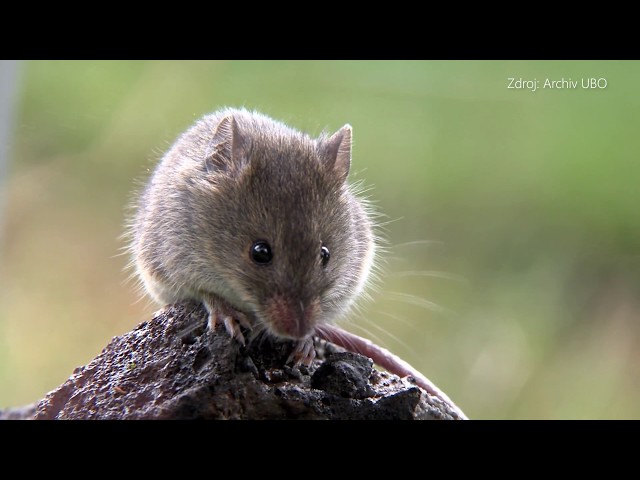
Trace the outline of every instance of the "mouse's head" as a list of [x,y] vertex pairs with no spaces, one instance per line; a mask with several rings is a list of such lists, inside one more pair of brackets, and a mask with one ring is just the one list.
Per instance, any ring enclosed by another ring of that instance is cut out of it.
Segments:
[[347,184],[351,158],[351,127],[347,124],[334,134],[313,139],[263,115],[236,110],[217,121],[204,166],[208,185],[217,195],[208,195],[207,213],[210,237],[205,240],[217,277],[212,287],[273,334],[280,337],[298,339],[310,336],[316,327],[332,320],[345,311],[363,288],[373,262],[374,246],[371,222],[361,203],[354,195]]

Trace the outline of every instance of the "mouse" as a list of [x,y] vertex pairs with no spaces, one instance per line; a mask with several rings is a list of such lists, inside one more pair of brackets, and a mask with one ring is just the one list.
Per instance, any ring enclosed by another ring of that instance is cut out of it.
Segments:
[[366,286],[374,263],[376,244],[370,205],[358,196],[347,180],[351,165],[352,129],[348,123],[331,135],[323,134],[314,138],[262,113],[236,108],[223,108],[200,119],[177,139],[156,166],[137,202],[137,211],[132,223],[131,248],[137,273],[149,295],[159,303],[167,304],[189,299],[202,302],[208,311],[210,328],[222,321],[228,333],[242,344],[246,342],[241,328],[299,342],[293,355],[297,360],[308,364],[314,357],[312,337],[317,328],[345,315]]
[[371,203],[360,195],[358,187],[348,182],[352,158],[352,127],[347,123],[332,134],[324,133],[313,137],[265,114],[243,108],[225,107],[202,117],[181,134],[159,161],[139,194],[128,226],[129,248],[137,276],[150,298],[163,305],[192,299],[201,302],[207,310],[210,330],[221,322],[229,335],[245,346],[247,341],[243,329],[255,338],[261,334],[296,342],[288,361],[309,365],[316,356],[313,337],[317,336],[352,351],[366,355],[391,372],[411,376],[429,392],[449,401],[448,397],[411,366],[381,347],[337,327],[336,321],[346,315],[371,282],[379,246]]

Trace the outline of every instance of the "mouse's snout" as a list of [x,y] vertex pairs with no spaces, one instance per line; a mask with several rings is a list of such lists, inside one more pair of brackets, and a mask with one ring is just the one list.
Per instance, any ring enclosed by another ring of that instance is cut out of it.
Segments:
[[316,319],[319,312],[319,300],[315,298],[308,302],[291,299],[283,295],[275,295],[266,304],[265,314],[268,325],[270,329],[275,335],[287,338],[296,339],[301,339],[306,337],[313,332],[316,325]]

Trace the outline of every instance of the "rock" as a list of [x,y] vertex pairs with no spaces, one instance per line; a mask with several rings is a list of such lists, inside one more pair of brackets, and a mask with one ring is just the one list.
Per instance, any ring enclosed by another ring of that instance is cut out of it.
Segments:
[[[276,340],[263,336],[243,347],[229,336],[220,324],[212,333],[207,327],[207,314],[203,307],[194,303],[170,305],[152,319],[137,326],[133,331],[114,338],[95,359],[85,366],[77,368],[69,379],[39,402],[35,414],[27,406],[17,418],[15,408],[13,418],[58,419],[453,419],[457,416],[441,401],[405,379],[375,369],[370,359],[354,353],[340,351],[323,341],[317,343],[318,358],[308,367],[295,368],[285,364],[293,346],[292,342]],[[0,413],[0,418],[7,418],[9,410]]]
[[33,419],[37,408],[38,402],[32,404],[21,407],[10,408],[2,410],[0,410],[0,420],[14,420]]

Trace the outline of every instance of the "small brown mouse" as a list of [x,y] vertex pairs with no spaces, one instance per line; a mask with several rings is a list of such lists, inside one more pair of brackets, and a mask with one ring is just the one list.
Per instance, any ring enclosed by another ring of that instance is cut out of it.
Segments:
[[[388,352],[333,325],[335,321],[346,313],[365,288],[374,264],[376,241],[371,209],[347,181],[351,163],[352,128],[347,124],[333,134],[313,138],[265,115],[243,109],[225,108],[203,117],[181,135],[159,162],[137,202],[137,211],[129,226],[130,248],[138,275],[151,297],[164,304],[190,299],[201,301],[209,313],[209,328],[222,321],[229,334],[244,344],[243,326],[255,334],[264,333],[298,342],[290,360],[309,364],[315,356],[312,337],[318,335],[353,351],[366,354],[393,373],[410,374],[421,381],[421,375]],[[425,379],[430,393],[445,395]]]

